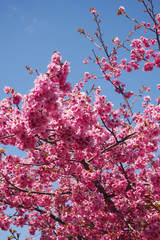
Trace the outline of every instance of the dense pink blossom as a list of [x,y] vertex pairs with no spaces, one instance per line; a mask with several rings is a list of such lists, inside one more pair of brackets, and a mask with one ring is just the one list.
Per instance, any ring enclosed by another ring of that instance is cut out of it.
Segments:
[[[134,30],[143,28],[147,32],[151,31],[155,38],[140,37],[133,38],[132,34],[120,44],[118,37],[111,42],[113,49],[109,50],[108,45],[104,45],[103,39],[99,39],[103,52],[101,57],[96,56],[94,60],[100,70],[99,76],[86,71],[81,80],[72,87],[67,78],[70,71],[70,64],[66,61],[62,62],[61,54],[57,51],[53,54],[46,73],[38,75],[30,92],[23,96],[10,87],[5,87],[4,92],[9,95],[0,102],[0,194],[0,229],[7,231],[12,224],[18,227],[29,226],[29,235],[35,235],[37,230],[41,232],[41,240],[87,239],[100,240],[134,239],[151,240],[160,239],[160,219],[159,214],[160,210],[160,158],[159,154],[160,130],[160,97],[155,95],[152,102],[150,95],[144,96],[144,92],[150,93],[150,88],[143,85],[138,94],[129,89],[127,81],[130,77],[130,72],[141,69],[147,72],[160,67],[160,58],[159,29],[160,14],[154,15],[154,27],[147,21],[135,26]],[[106,88],[110,84],[120,100],[115,105],[109,100],[109,95],[104,95],[99,84],[99,78],[105,79]],[[11,145],[22,151],[21,157],[13,155],[6,147]],[[96,11],[94,8],[90,9],[99,28],[100,23]],[[134,109],[134,102],[140,98],[142,101],[138,110]],[[126,16],[124,7],[120,6],[117,14]],[[88,80],[94,83],[89,90],[84,89]],[[119,53],[119,48],[125,49],[124,56]],[[13,216],[7,213],[8,208],[12,208]],[[157,81],[157,87],[160,91],[160,85]],[[88,58],[82,62],[88,63]],[[126,59],[126,49],[128,55]]]
[[147,62],[144,64],[143,71],[152,71],[154,66],[154,63],[152,62]]
[[17,105],[19,105],[20,102],[22,98],[21,94],[17,93],[14,93],[13,96],[13,103]]

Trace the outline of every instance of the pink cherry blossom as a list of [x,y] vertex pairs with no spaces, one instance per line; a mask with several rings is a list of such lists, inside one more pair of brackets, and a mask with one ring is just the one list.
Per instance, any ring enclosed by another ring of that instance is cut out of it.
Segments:
[[5,86],[4,91],[7,95],[8,94],[12,92],[12,88],[7,86]]
[[87,58],[83,60],[83,63],[86,64],[89,62]]
[[118,37],[116,37],[113,41],[114,45],[119,45],[120,43],[120,41]]
[[[146,87],[153,79],[159,91],[160,89],[159,79],[154,76],[146,85],[142,85],[147,74],[151,75],[154,68],[158,70],[160,66],[160,46],[159,42],[160,28],[159,24],[160,14],[155,15],[152,8],[145,13],[153,18],[155,26],[152,26],[148,20],[141,23],[125,14],[125,8],[121,6],[118,11],[118,15],[122,14],[137,24],[129,37],[120,42],[117,36],[109,47],[104,41],[99,26],[100,22],[94,8],[89,9],[94,16],[94,21],[97,25],[98,36],[93,45],[101,48],[100,57],[94,51],[93,61],[100,72],[96,74],[95,67],[92,73],[87,71],[82,74],[83,78],[74,84],[67,81],[70,70],[70,63],[62,60],[60,52],[55,52],[52,56],[46,73],[37,76],[29,93],[23,96],[10,87],[5,87],[4,92],[11,95],[0,101],[0,194],[0,230],[9,231],[11,224],[20,227],[28,226],[29,235],[33,236],[39,231],[41,240],[88,239],[102,240],[131,239],[153,240],[160,239],[160,222],[159,218],[160,206],[160,157],[159,152],[160,146],[160,96],[153,88],[152,102],[150,95],[144,96],[144,92],[150,93],[150,87]],[[135,70],[143,71],[142,80],[136,81],[130,77]],[[132,79],[132,84],[140,84],[138,93],[132,91],[128,82]],[[8,146],[12,146],[21,151],[19,156],[14,155]],[[147,8],[153,1],[138,1]],[[140,35],[145,28],[146,36],[151,32],[153,38],[148,38]],[[113,102],[110,101],[110,94],[113,94]],[[103,81],[103,88],[98,85]],[[7,211],[12,208],[13,214]],[[88,58],[82,62],[88,63]],[[89,82],[91,86],[87,89]],[[138,101],[138,108],[135,106]],[[31,236],[24,239],[31,239]],[[112,88],[108,88],[109,83]]]
[[144,96],[144,100],[148,102],[149,101],[151,100],[150,96]]
[[159,25],[160,21],[160,13],[158,13],[156,17],[156,19]]
[[152,62],[147,62],[144,64],[143,71],[152,71],[154,66],[154,63]]
[[22,98],[21,94],[18,93],[14,93],[12,97],[13,97],[13,103],[17,105],[19,105],[20,102]]
[[90,12],[94,15],[96,12],[95,8],[90,8]]
[[121,14],[125,12],[125,8],[122,6],[120,6],[118,10],[118,13]]

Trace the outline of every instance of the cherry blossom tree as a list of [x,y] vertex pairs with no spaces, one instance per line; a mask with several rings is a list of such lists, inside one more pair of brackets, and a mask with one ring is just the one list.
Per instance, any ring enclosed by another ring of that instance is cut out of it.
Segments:
[[[100,86],[93,85],[90,92],[82,90],[87,81],[91,82],[98,77],[87,72],[83,73],[85,77],[72,88],[67,79],[70,69],[68,61],[63,62],[59,52],[54,52],[46,73],[40,75],[36,69],[37,76],[34,85],[29,94],[23,96],[10,87],[4,87],[5,93],[10,95],[0,102],[0,141],[1,145],[0,158],[0,228],[5,231],[10,230],[11,235],[8,239],[19,239],[19,234],[9,228],[11,224],[20,227],[28,225],[30,235],[34,235],[37,230],[41,232],[41,240],[52,240],[50,239],[67,240],[105,240],[136,239],[147,240],[160,239],[160,156],[158,156],[160,127],[160,100],[158,96],[156,104],[151,104],[149,95],[150,88],[145,86],[135,96],[132,90],[125,92],[126,86],[121,80],[122,73],[141,69],[147,72],[160,67],[160,14],[155,11],[152,0],[138,0],[143,5],[145,12],[150,18],[150,22],[141,22],[128,16],[124,7],[120,6],[117,13],[118,17],[125,17],[129,20],[134,22],[134,29],[130,31],[127,39],[121,40],[117,37],[113,40],[109,47],[105,44],[101,30],[101,19],[94,8],[90,9],[96,24],[95,36],[91,37],[85,30],[79,29],[80,33],[90,40],[98,49],[92,51],[93,57],[85,58],[84,65],[93,60],[99,69],[106,84],[111,84],[116,93],[123,99],[119,108],[115,109],[113,104],[101,92]],[[7,153],[5,146],[12,145],[25,152],[24,157],[20,157]],[[145,91],[146,93],[142,101],[143,110],[139,112],[133,112],[133,104]],[[128,54],[130,58],[118,58],[120,49]],[[134,39],[134,33],[141,29],[144,35]],[[9,208],[15,211],[11,214],[6,214]],[[32,68],[26,67],[32,74]],[[152,37],[148,38],[148,32]],[[103,56],[98,56],[97,52]],[[160,83],[158,87],[160,91]]]

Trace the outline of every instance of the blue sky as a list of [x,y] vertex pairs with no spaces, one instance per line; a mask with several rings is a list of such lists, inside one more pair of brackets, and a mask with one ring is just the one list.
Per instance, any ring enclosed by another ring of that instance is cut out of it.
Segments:
[[[25,65],[29,66],[35,69],[37,68],[39,72],[45,72],[53,51],[59,51],[62,55],[63,61],[68,60],[71,64],[71,72],[68,79],[73,85],[83,77],[83,73],[86,71],[100,75],[99,69],[94,64],[85,65],[82,63],[83,59],[89,56],[93,57],[92,52],[93,45],[90,42],[77,32],[77,29],[82,27],[90,33],[94,33],[96,27],[93,21],[93,17],[88,10],[94,6],[100,14],[102,21],[102,29],[104,33],[104,38],[108,45],[113,38],[117,36],[121,39],[125,38],[130,30],[133,29],[133,23],[121,16],[116,15],[117,10],[120,5],[124,5],[129,16],[134,16],[142,21],[142,4],[134,0],[130,1],[124,0],[85,0],[81,1],[65,0],[60,1],[54,0],[40,0],[28,1],[12,0],[4,1],[0,0],[0,29],[1,33],[0,44],[0,63],[1,67],[0,90],[2,97],[4,97],[3,90],[4,86],[8,85],[14,88],[18,92],[25,94],[33,87],[33,81],[36,76],[31,75],[25,70]],[[138,71],[138,80],[134,73],[125,75],[130,88],[135,88],[135,84],[139,89],[144,82],[140,79],[146,79],[146,76],[154,74],[146,74]],[[97,84],[104,85],[104,87],[110,88],[106,82],[97,81]],[[108,98],[113,97],[110,90],[104,94],[107,94]],[[155,0],[158,8],[158,1]],[[140,80],[142,83],[138,84]],[[160,2],[159,7],[160,10]]]
[[[25,65],[37,69],[40,73],[46,71],[52,54],[55,50],[60,52],[64,60],[70,61],[71,72],[68,79],[72,84],[72,86],[82,78],[85,71],[101,76],[100,72],[97,66],[92,64],[83,65],[82,61],[89,56],[93,57],[92,52],[92,47],[98,52],[89,41],[77,32],[78,28],[83,28],[90,33],[94,33],[96,27],[93,21],[93,16],[90,14],[89,9],[95,7],[102,20],[102,28],[107,45],[109,45],[112,39],[118,36],[122,41],[128,34],[129,30],[133,29],[133,23],[121,16],[117,16],[116,12],[119,6],[125,6],[128,15],[136,18],[141,21],[147,17],[142,15],[143,8],[141,3],[136,0],[83,0],[79,1],[73,0],[33,0],[24,1],[16,0],[0,0],[0,30],[1,34],[0,41],[0,91],[1,99],[5,97],[2,89],[6,86],[12,86],[16,91],[26,95],[33,86],[35,75],[31,75],[25,70]],[[143,84],[152,87],[151,95],[154,103],[154,96],[158,94],[158,90],[154,90],[159,82],[159,74],[157,70],[152,73],[146,73],[139,71],[122,75],[122,79],[128,86],[128,90],[133,90],[137,93]],[[112,101],[117,108],[121,101],[121,97],[115,94],[112,87],[102,79],[86,83],[86,88],[90,88],[93,83],[102,86],[102,93],[107,95],[107,100]],[[7,239],[8,233],[0,231],[0,239]],[[155,0],[156,8],[160,10],[160,2]],[[21,240],[23,240],[27,232],[22,230]],[[140,101],[135,104],[135,112],[140,106]],[[141,33],[137,31],[135,38]],[[35,239],[39,239],[39,235]]]

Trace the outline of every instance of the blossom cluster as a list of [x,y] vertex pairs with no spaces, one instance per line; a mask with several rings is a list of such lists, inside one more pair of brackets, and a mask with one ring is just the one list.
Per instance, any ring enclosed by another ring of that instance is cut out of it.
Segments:
[[[143,108],[142,112],[133,112],[129,100],[134,94],[132,90],[126,91],[126,85],[120,80],[123,70],[130,72],[141,68],[147,72],[160,67],[160,47],[156,38],[151,39],[142,37],[130,41],[130,61],[125,58],[118,60],[118,50],[122,43],[118,37],[113,40],[114,49],[110,55],[104,47],[105,56],[95,59],[107,84],[111,83],[117,93],[122,95],[125,102],[117,109],[109,100],[107,96],[101,94],[100,86],[92,86],[93,96],[82,88],[86,82],[99,79],[88,72],[84,72],[84,79],[72,86],[67,80],[70,69],[68,61],[62,63],[62,58],[59,52],[55,52],[52,57],[46,73],[40,75],[35,79],[33,87],[28,94],[23,96],[10,87],[5,87],[4,92],[10,96],[0,101],[0,142],[2,146],[12,145],[24,152],[24,157],[15,156],[6,151],[5,147],[0,147],[0,228],[6,232],[12,224],[18,227],[29,226],[29,234],[34,236],[37,230],[41,232],[41,240],[88,239],[100,240],[133,239],[151,240],[160,239],[160,218],[159,214],[160,204],[160,158],[159,154],[160,130],[160,105],[151,103],[150,95],[144,96]],[[157,28],[156,34],[159,34],[160,14],[157,14],[155,19]],[[118,11],[118,15],[125,15],[125,8],[121,6]],[[13,215],[7,215],[8,208],[15,210]],[[96,10],[92,7],[91,13],[96,16]],[[143,89],[148,93],[151,89],[144,86]],[[84,59],[84,64],[88,63],[88,59]],[[146,27],[150,27],[149,23]],[[160,91],[160,83],[158,87]]]

